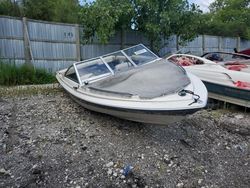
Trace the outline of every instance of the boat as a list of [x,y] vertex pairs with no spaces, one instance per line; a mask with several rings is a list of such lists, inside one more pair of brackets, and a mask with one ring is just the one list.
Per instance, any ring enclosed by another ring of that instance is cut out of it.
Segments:
[[160,58],[142,44],[134,46],[118,51],[90,59],[74,63],[74,64],[66,69],[57,72],[56,77],[61,86],[67,91],[74,100],[85,108],[94,111],[111,115],[124,119],[138,122],[160,124],[168,124],[183,119],[187,114],[191,114],[205,107],[206,106],[208,94],[206,88],[199,78],[187,72],[180,66],[168,62],[167,60]]
[[232,70],[246,72],[250,73],[250,56],[243,54],[227,52],[210,52],[203,54],[201,57],[205,58],[214,62],[220,64],[226,68],[230,70]]
[[235,53],[242,54],[250,56],[250,48],[240,51],[236,50],[238,49],[234,49]]
[[[191,73],[199,77],[207,87],[209,93],[209,97],[212,98],[239,105],[246,107],[250,107],[250,74],[247,67],[242,66],[240,70],[236,70],[229,67],[233,64],[227,63],[232,61],[227,61],[223,60],[221,56],[219,57],[213,57],[213,61],[209,60],[209,55],[213,55],[208,53],[202,57],[197,56],[188,54],[174,54],[166,58],[171,62],[183,67],[186,71]],[[243,60],[246,64],[250,60],[244,59]],[[237,62],[237,57],[233,60]],[[217,63],[216,61],[214,58],[217,58]],[[243,70],[246,69],[246,71]]]

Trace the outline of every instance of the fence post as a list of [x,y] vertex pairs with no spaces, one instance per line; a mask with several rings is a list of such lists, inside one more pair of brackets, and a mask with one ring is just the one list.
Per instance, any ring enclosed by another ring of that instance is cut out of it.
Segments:
[[179,37],[180,36],[176,35],[176,51],[179,51]]
[[241,40],[239,36],[237,38],[237,45],[236,49],[237,47],[237,51],[240,51],[240,42]]
[[24,47],[25,63],[30,64],[31,64],[31,56],[30,51],[29,40],[27,34],[28,30],[27,32],[27,18],[25,17],[22,18],[23,28],[23,35]]
[[202,38],[202,52],[204,55],[205,51],[205,35],[203,33]]
[[126,35],[126,32],[124,26],[122,26],[122,29],[120,31],[120,38],[121,40],[120,49],[124,49],[125,48],[125,44],[126,40],[125,42]]
[[220,36],[218,36],[218,51],[221,51],[222,49],[222,37]]
[[81,49],[80,42],[80,29],[79,24],[76,24],[75,27],[75,33],[76,37],[75,35],[76,39],[76,57],[77,61],[80,61],[81,59],[81,51],[80,47]]

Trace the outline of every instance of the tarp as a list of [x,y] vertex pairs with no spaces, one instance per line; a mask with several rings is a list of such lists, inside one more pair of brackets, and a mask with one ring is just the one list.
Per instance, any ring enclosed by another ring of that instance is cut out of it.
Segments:
[[156,62],[141,66],[138,67],[129,71],[124,72],[116,75],[110,78],[91,84],[90,87],[102,90],[103,91],[119,93],[126,93],[134,95],[137,95],[142,98],[153,98],[168,94],[177,92],[181,90],[186,86],[190,84],[190,80],[186,74],[185,70],[178,66],[164,59]]
[[236,87],[244,89],[250,89],[250,83],[248,82],[247,82],[238,81],[234,83]]

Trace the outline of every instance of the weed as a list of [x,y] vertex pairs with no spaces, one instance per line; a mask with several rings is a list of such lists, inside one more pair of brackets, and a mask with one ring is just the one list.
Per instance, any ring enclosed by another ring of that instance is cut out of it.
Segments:
[[46,70],[42,69],[35,69],[31,66],[24,64],[20,66],[18,66],[14,63],[10,62],[0,62],[0,85],[9,86],[21,85],[40,84],[44,84],[53,83],[57,80],[53,74],[46,72]]

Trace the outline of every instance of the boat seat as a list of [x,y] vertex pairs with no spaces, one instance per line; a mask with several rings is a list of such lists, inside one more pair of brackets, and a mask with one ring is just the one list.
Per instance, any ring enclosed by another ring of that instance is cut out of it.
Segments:
[[129,68],[127,63],[125,62],[122,63],[115,66],[115,71],[120,71],[127,70]]

